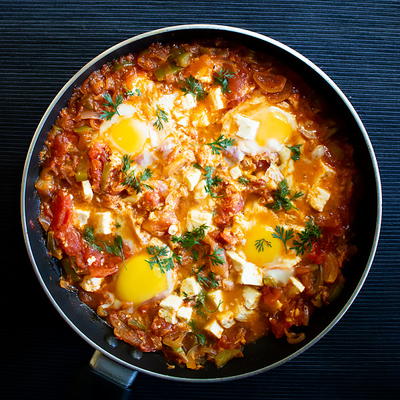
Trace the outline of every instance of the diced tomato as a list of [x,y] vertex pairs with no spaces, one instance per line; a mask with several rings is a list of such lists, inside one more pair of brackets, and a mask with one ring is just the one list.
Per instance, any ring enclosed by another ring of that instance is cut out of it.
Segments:
[[108,160],[109,152],[106,145],[98,143],[94,143],[91,147],[88,152],[88,156],[90,161],[90,170],[91,184],[94,191],[99,191],[100,187],[104,164]]
[[320,264],[324,263],[326,256],[326,252],[325,250],[321,248],[321,244],[317,242],[313,242],[312,248],[311,252],[307,254],[307,259],[314,264]]
[[53,219],[51,223],[51,227],[54,231],[67,229],[71,223],[72,219],[72,206],[73,208],[72,196],[65,194],[61,189],[56,195],[53,201],[51,206],[51,210],[53,215]]

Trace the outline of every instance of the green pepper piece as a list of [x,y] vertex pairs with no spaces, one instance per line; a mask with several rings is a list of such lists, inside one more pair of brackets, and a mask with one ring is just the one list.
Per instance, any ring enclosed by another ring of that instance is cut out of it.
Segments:
[[241,355],[242,354],[241,350],[237,349],[229,349],[219,352],[215,357],[215,362],[217,367],[220,368],[224,366],[227,362],[236,357]]
[[106,162],[103,168],[103,170],[101,180],[101,189],[104,190],[105,190],[109,176],[112,169],[112,167],[111,162]]
[[175,57],[175,61],[178,66],[183,67],[187,67],[190,63],[191,53],[187,52],[183,52]]
[[181,67],[177,66],[178,65],[171,64],[167,63],[169,64],[165,64],[157,69],[154,73],[157,80],[160,81],[165,79],[167,75],[173,74],[181,70]]
[[49,231],[47,235],[47,248],[49,252],[50,255],[60,260],[62,259],[62,250],[59,248],[58,247],[56,240],[54,237],[54,233],[53,231]]
[[77,182],[81,182],[84,181],[88,179],[88,161],[86,158],[82,158],[79,162],[75,174],[75,178]]
[[90,126],[84,125],[76,128],[74,128],[74,132],[79,134],[81,133],[85,133],[90,131],[93,129]]

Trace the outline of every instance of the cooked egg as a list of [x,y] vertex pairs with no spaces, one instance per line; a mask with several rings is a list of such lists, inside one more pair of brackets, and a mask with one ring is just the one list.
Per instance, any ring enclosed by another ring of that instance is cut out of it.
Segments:
[[152,298],[167,292],[171,286],[172,277],[170,272],[161,273],[158,267],[151,269],[148,262],[145,261],[150,256],[144,251],[127,259],[122,265],[116,280],[115,290],[117,297],[121,300],[131,302],[135,304],[140,304]]

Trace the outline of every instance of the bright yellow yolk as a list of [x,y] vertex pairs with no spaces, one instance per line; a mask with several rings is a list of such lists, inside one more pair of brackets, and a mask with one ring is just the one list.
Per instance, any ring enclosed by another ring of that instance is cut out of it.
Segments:
[[166,274],[161,273],[159,268],[153,268],[152,270],[146,260],[150,257],[146,252],[142,252],[125,261],[121,268],[116,281],[116,294],[119,299],[139,304],[147,300],[168,289],[168,283]]
[[[270,227],[256,223],[246,233],[246,242],[243,249],[247,260],[259,266],[263,266],[273,261],[277,258],[284,255],[285,252],[282,241],[276,238],[272,237],[273,229]],[[263,239],[263,250],[257,249],[256,242]]]
[[147,131],[148,130],[146,124],[140,121],[134,119],[128,118],[124,118],[112,125],[108,130],[108,135],[109,139],[115,147],[117,147],[120,152],[131,154],[135,154],[141,152],[148,136]]
[[260,124],[257,132],[256,139],[257,144],[263,147],[267,145],[270,139],[275,139],[281,143],[285,143],[290,137],[292,133],[292,127],[290,123],[285,115],[269,108],[260,108],[255,114],[251,116],[252,119],[257,120]]

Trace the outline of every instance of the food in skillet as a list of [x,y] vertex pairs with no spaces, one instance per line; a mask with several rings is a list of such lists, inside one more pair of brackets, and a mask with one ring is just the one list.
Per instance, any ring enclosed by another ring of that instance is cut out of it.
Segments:
[[169,361],[195,369],[201,368],[208,359],[220,367],[233,358],[242,356],[243,345],[269,334],[296,344],[306,337],[300,327],[308,325],[313,310],[331,302],[343,286],[342,265],[353,250],[349,240],[354,171],[351,146],[338,134],[336,124],[324,115],[321,104],[298,77],[266,56],[241,47],[230,47],[223,43],[208,44],[191,43],[168,45],[154,44],[140,54],[127,55],[107,64],[93,74],[76,90],[49,133],[41,155],[42,167],[36,186],[41,198],[40,222],[46,233],[49,253],[61,261],[64,271],[61,286],[78,290],[80,299],[91,307],[112,326],[117,337],[145,352],[162,350]]

